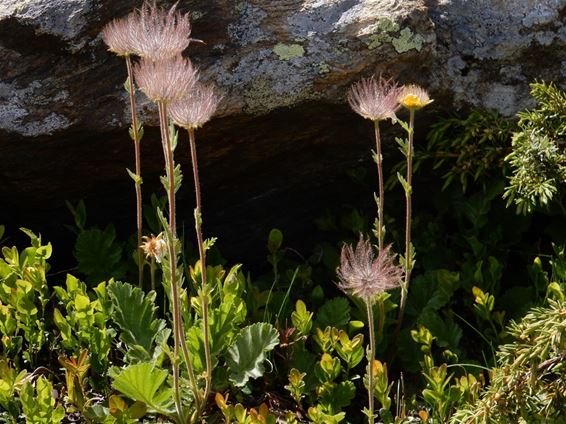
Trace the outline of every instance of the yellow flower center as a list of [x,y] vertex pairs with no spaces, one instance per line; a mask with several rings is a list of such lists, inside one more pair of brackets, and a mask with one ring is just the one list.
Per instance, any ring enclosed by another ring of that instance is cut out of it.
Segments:
[[412,109],[424,107],[427,103],[423,102],[420,97],[414,94],[406,94],[400,101],[401,105],[409,109]]

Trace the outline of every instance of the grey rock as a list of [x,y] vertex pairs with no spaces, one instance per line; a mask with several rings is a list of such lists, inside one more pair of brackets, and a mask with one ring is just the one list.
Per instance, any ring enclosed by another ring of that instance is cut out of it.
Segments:
[[[229,205],[215,216],[219,223],[227,216],[243,216],[252,203],[265,210],[283,195],[293,204],[302,193],[307,197],[367,155],[369,135],[363,121],[348,109],[344,94],[352,82],[365,75],[383,72],[403,82],[417,82],[431,89],[435,112],[474,107],[494,108],[509,116],[530,105],[528,83],[537,78],[552,80],[563,86],[566,80],[566,3],[562,0],[219,0],[180,0],[179,8],[193,13],[193,35],[207,43],[190,45],[187,54],[201,67],[203,80],[215,83],[224,98],[218,117],[198,136],[207,141],[202,146],[203,179],[215,189],[210,202]],[[137,0],[3,0],[0,5],[0,142],[0,198],[21,208],[58,205],[65,199],[93,196],[108,196],[109,188],[128,189],[124,167],[132,167],[128,125],[127,98],[121,88],[126,75],[123,61],[107,52],[98,33],[112,19],[124,15],[142,2]],[[155,109],[140,95],[139,109],[147,128],[143,165],[149,181],[161,171],[160,149],[155,139]],[[307,215],[297,207],[295,219],[305,220]],[[160,1],[167,7],[173,1]]]

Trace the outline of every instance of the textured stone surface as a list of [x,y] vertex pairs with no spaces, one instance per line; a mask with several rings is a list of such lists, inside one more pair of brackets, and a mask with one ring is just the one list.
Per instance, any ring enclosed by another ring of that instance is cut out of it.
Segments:
[[[563,0],[356,0],[181,0],[179,8],[193,11],[193,35],[207,44],[192,43],[187,52],[202,69],[203,79],[214,82],[225,97],[217,118],[199,134],[203,175],[212,226],[229,234],[234,220],[257,226],[257,237],[263,237],[266,226],[294,222],[299,231],[323,205],[334,203],[331,183],[368,154],[370,128],[345,105],[345,90],[363,75],[384,72],[403,82],[417,82],[431,88],[436,111],[451,111],[455,108],[490,107],[509,115],[529,104],[528,83],[538,77],[564,84],[566,80],[566,5]],[[140,5],[138,0],[1,0],[0,9],[0,198],[15,213],[2,219],[21,224],[22,211],[59,208],[64,199],[91,198],[96,212],[103,213],[111,198],[116,219],[129,213],[130,185],[123,168],[132,166],[132,150],[126,129],[128,124],[127,99],[122,87],[125,76],[124,62],[106,51],[98,33],[106,23]],[[156,131],[148,130],[143,146],[144,191],[159,189],[157,178],[162,164]],[[151,105],[140,96],[140,111],[147,125],[156,121]],[[190,219],[190,182],[180,194]],[[180,149],[180,161],[187,166],[188,154]]]

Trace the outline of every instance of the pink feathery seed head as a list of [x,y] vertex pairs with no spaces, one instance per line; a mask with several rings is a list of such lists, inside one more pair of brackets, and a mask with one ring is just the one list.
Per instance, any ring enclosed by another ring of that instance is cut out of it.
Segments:
[[394,264],[395,255],[390,253],[390,245],[375,254],[372,244],[360,235],[360,239],[354,249],[351,245],[344,245],[341,252],[340,265],[337,270],[337,274],[340,280],[338,284],[339,288],[348,294],[359,296],[367,302],[371,302],[376,296],[388,290],[396,288],[400,286],[403,278],[403,271],[402,267]]
[[215,113],[221,98],[215,92],[212,86],[196,83],[194,86],[184,98],[171,104],[169,111],[171,117],[178,126],[188,129],[195,129],[204,125]]
[[186,96],[193,87],[198,79],[198,72],[189,59],[186,59],[181,56],[170,59],[158,61],[142,58],[139,63],[134,66],[134,74],[136,82],[140,90],[149,98],[155,102],[171,103]]
[[131,14],[126,17],[121,19],[116,19],[107,24],[102,31],[102,39],[108,47],[108,50],[120,56],[127,56],[136,53],[136,42],[133,29],[135,25],[135,18],[134,14]]
[[182,53],[189,45],[191,29],[189,14],[182,14],[176,10],[177,3],[167,10],[157,7],[155,0],[151,3],[145,2],[140,9],[134,12],[135,18],[133,27],[133,31],[137,41],[135,45],[136,53],[140,56],[155,61],[165,60],[176,56]]
[[381,76],[377,79],[373,76],[369,78],[363,78],[358,82],[353,84],[348,94],[348,101],[352,109],[364,118],[374,121],[379,121],[389,119],[396,123],[397,118],[395,113],[400,107],[398,99],[401,91],[396,82],[391,79],[386,79]]

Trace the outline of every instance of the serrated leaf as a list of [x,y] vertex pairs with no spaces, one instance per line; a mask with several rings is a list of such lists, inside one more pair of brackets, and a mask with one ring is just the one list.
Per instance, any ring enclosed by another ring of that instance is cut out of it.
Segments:
[[264,371],[263,363],[266,358],[265,354],[273,349],[279,342],[279,338],[277,330],[270,324],[266,323],[256,323],[242,329],[229,349],[226,361],[230,369],[230,379],[236,386],[241,387],[245,385],[250,378],[257,378],[263,375]]
[[167,415],[171,413],[173,394],[171,388],[165,386],[164,384],[168,376],[168,372],[157,368],[152,363],[139,363],[128,367],[113,375],[114,379],[112,385],[115,389],[134,401],[139,401],[144,403],[151,409],[161,414]]
[[108,292],[113,305],[112,319],[121,328],[120,339],[129,347],[140,347],[136,351],[135,359],[140,360],[147,360],[151,359],[155,345],[155,340],[157,336],[166,326],[164,321],[156,318],[156,309],[155,303],[156,293],[152,291],[146,294],[140,289],[129,284],[125,283],[115,282],[108,285]]
[[99,282],[113,277],[118,279],[124,275],[125,271],[122,265],[120,266],[123,251],[122,246],[115,241],[116,234],[113,226],[109,226],[104,231],[95,228],[83,231],[79,235],[76,242],[74,255],[78,262],[78,270],[87,276],[87,281],[92,282]]
[[428,310],[419,317],[419,324],[421,324],[428,328],[434,337],[436,337],[437,343],[440,347],[445,347],[453,350],[458,348],[461,339],[463,335],[462,329],[451,319],[441,318],[439,314],[430,310]]
[[321,390],[320,399],[321,404],[323,404],[331,414],[339,413],[342,409],[350,404],[355,395],[355,386],[353,382],[349,381],[343,381],[338,384],[328,384],[328,388]]
[[350,320],[350,314],[351,308],[347,299],[342,297],[338,297],[333,299],[326,301],[318,311],[316,316],[314,328],[324,329],[329,326],[344,330]]

